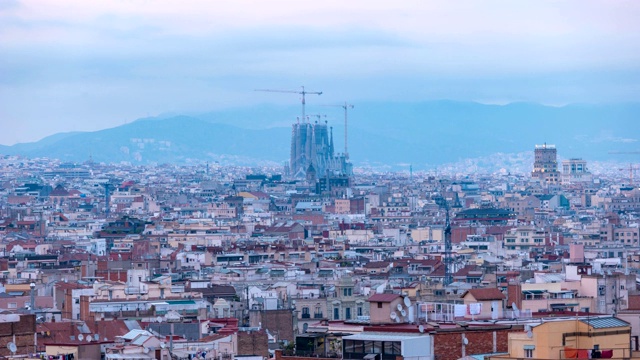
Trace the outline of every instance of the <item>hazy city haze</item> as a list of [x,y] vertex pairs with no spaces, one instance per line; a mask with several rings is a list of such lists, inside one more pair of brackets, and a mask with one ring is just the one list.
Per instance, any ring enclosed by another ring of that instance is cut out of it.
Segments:
[[0,144],[33,141],[57,132],[99,130],[151,115],[205,111],[266,103],[294,104],[299,101],[294,95],[284,96],[252,92],[256,88],[294,89],[302,85],[325,92],[317,103],[344,101],[418,101],[444,99],[500,104],[523,101],[555,105],[574,103],[633,102],[639,100],[640,29],[640,3],[631,1],[582,1],[560,2],[530,1],[419,1],[395,2],[381,1],[266,2],[246,1],[221,2],[201,1],[4,1],[0,5],[0,119],[5,130],[0,133]]

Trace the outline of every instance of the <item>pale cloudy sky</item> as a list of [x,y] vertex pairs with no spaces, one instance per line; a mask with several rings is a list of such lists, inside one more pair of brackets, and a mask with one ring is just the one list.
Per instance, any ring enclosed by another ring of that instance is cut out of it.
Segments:
[[640,1],[553,1],[529,0],[438,1],[338,0],[309,1],[119,0],[0,0],[0,144],[33,141],[55,132],[104,129],[145,116],[171,112],[193,112],[264,103],[297,103],[297,98],[254,92],[256,88],[296,89],[301,85],[324,92],[323,102],[348,100],[353,102],[372,100],[411,101],[447,99],[500,103],[526,101],[557,105],[575,102],[640,101]]

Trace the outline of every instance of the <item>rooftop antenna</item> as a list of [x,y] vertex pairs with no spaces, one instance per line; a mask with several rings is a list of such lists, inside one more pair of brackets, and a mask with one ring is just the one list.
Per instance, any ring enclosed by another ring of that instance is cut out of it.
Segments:
[[284,90],[262,89],[255,89],[255,91],[269,92],[288,93],[293,93],[302,95],[301,101],[302,105],[302,116],[301,118],[303,122],[305,121],[306,117],[305,113],[306,97],[307,94],[317,95],[321,95],[322,94],[321,90],[320,92],[310,91],[306,91],[304,86],[301,86],[301,91],[291,90]]
[[452,283],[452,263],[451,252],[452,248],[451,239],[451,229],[448,203],[445,197],[441,195],[441,200],[439,205],[444,208],[446,213],[444,234],[445,236],[445,247],[444,262],[445,270],[444,285],[446,286]]

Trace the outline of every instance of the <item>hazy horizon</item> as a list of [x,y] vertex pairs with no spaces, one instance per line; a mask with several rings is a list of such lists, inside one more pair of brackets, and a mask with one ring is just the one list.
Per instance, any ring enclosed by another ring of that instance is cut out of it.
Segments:
[[632,44],[640,44],[640,2],[580,1],[557,2],[535,1],[414,1],[391,3],[384,1],[326,1],[318,4],[295,1],[236,1],[228,3],[193,0],[178,3],[167,0],[68,1],[7,0],[0,3],[0,120],[5,131],[0,132],[0,145],[30,142],[59,132],[99,130],[121,125],[139,118],[169,113],[194,113],[261,104],[299,104],[299,95],[253,92],[258,88],[296,90],[303,84],[309,91],[323,91],[322,97],[309,96],[308,103],[453,100],[495,104],[523,102],[551,104],[640,102],[640,49]]

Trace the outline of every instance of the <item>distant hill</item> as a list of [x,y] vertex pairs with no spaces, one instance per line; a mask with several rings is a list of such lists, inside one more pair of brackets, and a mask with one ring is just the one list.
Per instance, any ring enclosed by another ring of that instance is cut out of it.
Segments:
[[[589,161],[640,161],[637,156],[609,154],[613,151],[640,151],[640,104],[576,105],[553,107],[527,103],[517,103],[501,106],[467,102],[435,101],[414,103],[388,103],[382,102],[360,103],[349,113],[349,151],[354,164],[395,167],[411,163],[416,170],[430,168],[470,158],[486,157],[498,153],[519,153],[532,151],[535,144],[556,144],[561,158],[581,157]],[[92,132],[56,134],[37,142],[0,148],[1,153],[53,157],[68,161],[86,161],[91,153],[95,161],[145,163],[218,161],[224,164],[252,165],[268,163],[282,164],[289,157],[290,125],[301,112],[298,106],[268,106],[264,105],[182,116],[167,115],[139,120],[115,128]],[[333,131],[337,151],[343,151],[343,114],[340,108],[314,107],[311,103],[307,108],[307,114],[326,114]]]
[[127,161],[133,163],[188,163],[208,161],[216,161],[226,164],[252,165],[256,163],[283,160],[288,150],[289,132],[286,128],[263,130],[247,130],[223,124],[215,124],[191,117],[178,116],[162,119],[144,119],[110,129],[92,132],[82,132],[59,137],[58,141],[50,141],[51,137],[29,144],[19,144],[6,148],[5,152],[9,154],[18,154],[30,157],[47,157],[56,158],[66,161],[87,161],[91,155],[94,161],[115,162]]

